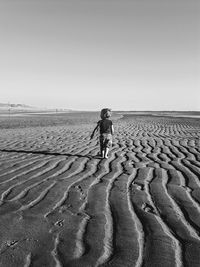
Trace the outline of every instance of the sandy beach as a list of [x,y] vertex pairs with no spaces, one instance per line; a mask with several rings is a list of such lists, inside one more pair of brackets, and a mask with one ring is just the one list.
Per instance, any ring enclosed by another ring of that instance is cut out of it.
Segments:
[[91,141],[89,137],[94,126],[95,120],[93,116],[90,121],[88,113],[84,122],[80,123],[56,125],[19,127],[5,127],[1,129],[0,138],[0,267],[12,267],[73,266],[90,267],[102,266],[125,267],[160,266],[164,267],[199,266],[200,260],[200,120],[192,118],[159,117],[126,115],[114,121],[115,131],[112,148],[107,159],[101,159],[98,154],[99,150],[98,135]]

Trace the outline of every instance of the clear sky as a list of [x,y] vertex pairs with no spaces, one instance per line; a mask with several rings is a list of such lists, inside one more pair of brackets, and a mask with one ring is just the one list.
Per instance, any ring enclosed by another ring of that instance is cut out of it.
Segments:
[[41,107],[66,108],[76,109],[97,110],[103,107],[109,107],[115,110],[200,110],[200,0],[194,0],[70,0],[0,0],[0,103],[21,103]]

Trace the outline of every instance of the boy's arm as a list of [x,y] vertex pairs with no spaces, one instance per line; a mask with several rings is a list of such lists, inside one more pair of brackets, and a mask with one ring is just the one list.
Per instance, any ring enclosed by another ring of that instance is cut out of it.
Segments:
[[92,139],[93,138],[96,131],[98,130],[99,124],[97,124],[97,125],[94,129],[92,133],[90,138]]

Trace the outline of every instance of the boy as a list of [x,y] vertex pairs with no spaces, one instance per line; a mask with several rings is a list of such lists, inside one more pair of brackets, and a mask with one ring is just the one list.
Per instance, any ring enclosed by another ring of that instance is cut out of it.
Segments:
[[111,116],[111,109],[106,108],[101,110],[101,115],[100,113],[101,120],[97,122],[97,125],[93,131],[91,135],[91,139],[92,139],[96,131],[99,129],[100,133],[100,138],[99,136],[100,144],[100,149],[101,157],[106,158],[108,158],[108,155],[109,149],[112,145],[112,136],[114,133],[114,129],[112,121],[107,118],[110,118]]

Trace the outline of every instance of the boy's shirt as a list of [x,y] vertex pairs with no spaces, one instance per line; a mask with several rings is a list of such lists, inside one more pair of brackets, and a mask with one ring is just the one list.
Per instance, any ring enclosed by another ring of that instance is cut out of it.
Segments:
[[112,128],[111,128],[113,124],[111,120],[107,119],[103,119],[103,120],[98,121],[98,124],[100,128],[100,134],[105,134],[103,133],[110,134],[112,133]]

